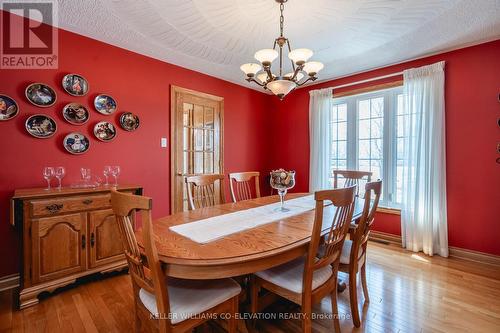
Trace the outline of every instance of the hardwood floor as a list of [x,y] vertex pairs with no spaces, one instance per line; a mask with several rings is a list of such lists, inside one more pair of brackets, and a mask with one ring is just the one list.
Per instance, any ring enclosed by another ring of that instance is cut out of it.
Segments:
[[[355,329],[349,316],[349,296],[347,290],[339,295],[339,310],[341,314],[341,332],[500,332],[500,267],[485,265],[453,258],[430,257],[405,251],[396,247],[370,242],[368,249],[368,265],[367,276],[371,302],[361,308],[362,327]],[[41,300],[40,304],[21,311],[13,309],[13,292],[0,292],[0,332],[133,332],[134,322],[130,277],[125,274],[112,274],[103,279],[89,278],[86,282],[67,287]],[[273,315],[292,315],[298,312],[297,306],[285,301],[266,309],[265,316],[269,319],[257,321],[256,331],[264,333],[300,332],[300,319],[272,319]],[[313,320],[313,332],[333,332],[333,323],[328,317],[331,312],[329,297],[314,308],[315,315],[327,317]],[[211,326],[204,331],[220,332]],[[364,303],[359,290],[360,304]]]

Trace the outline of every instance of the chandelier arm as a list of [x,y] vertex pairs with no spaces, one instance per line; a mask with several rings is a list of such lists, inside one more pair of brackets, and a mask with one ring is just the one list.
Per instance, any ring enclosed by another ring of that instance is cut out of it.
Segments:
[[314,76],[309,76],[306,80],[301,83],[297,83],[299,82],[295,83],[298,85],[296,86],[301,86],[310,81],[314,81],[318,78]]
[[[289,40],[287,38],[287,45],[289,53],[291,52],[291,48]],[[296,71],[295,64],[293,61],[293,60],[290,59],[290,60],[292,64],[292,68],[294,72]]]
[[260,86],[265,88],[266,84],[263,84],[253,78],[254,77],[250,77],[246,79],[249,82],[253,82],[259,85]]

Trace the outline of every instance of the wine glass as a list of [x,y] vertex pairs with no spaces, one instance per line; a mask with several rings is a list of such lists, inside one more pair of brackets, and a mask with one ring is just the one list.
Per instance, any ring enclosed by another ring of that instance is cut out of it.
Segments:
[[58,179],[59,183],[58,189],[60,190],[62,187],[62,179],[64,178],[65,174],[65,168],[61,166],[55,169],[55,177]]
[[51,184],[50,182],[51,180],[54,176],[54,168],[52,167],[44,167],[43,172],[43,176],[47,182],[48,186],[47,186],[46,190],[50,190],[51,188]]
[[87,168],[81,168],[80,170],[82,179],[85,184],[88,184],[91,178],[91,169]]
[[117,180],[117,179],[120,174],[120,166],[114,166],[112,167],[111,168],[111,174],[114,178],[115,180],[115,184],[113,185],[117,186],[118,185]]
[[111,171],[112,167],[110,166],[105,166],[103,172],[105,179],[105,184],[106,186],[109,185],[109,181],[108,180],[109,176],[111,173]]
[[284,198],[287,192],[287,190],[293,188],[295,184],[295,171],[287,171],[283,169],[277,169],[279,170],[274,170],[270,172],[270,183],[271,187],[277,190],[280,198],[280,204],[281,202],[280,208],[275,209],[279,211],[286,212],[290,210],[284,207]]

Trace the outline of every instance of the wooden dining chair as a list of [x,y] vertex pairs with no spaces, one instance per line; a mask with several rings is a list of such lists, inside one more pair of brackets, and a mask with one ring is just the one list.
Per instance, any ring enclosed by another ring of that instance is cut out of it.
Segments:
[[361,281],[365,300],[365,302],[369,302],[369,298],[367,286],[366,273],[366,256],[368,240],[370,231],[378,205],[381,193],[382,181],[380,180],[374,182],[370,182],[365,185],[365,194],[363,212],[356,227],[350,233],[350,239],[346,239],[344,242],[340,259],[340,265],[339,270],[349,274],[349,291],[351,312],[354,326],[360,327],[360,317],[358,309],[357,292],[357,273],[360,272]]
[[[279,295],[301,306],[304,317],[302,323],[303,332],[311,332],[312,326],[312,305],[322,300],[325,296],[330,295],[331,299],[334,326],[336,332],[340,332],[337,302],[337,275],[343,243],[353,214],[356,185],[348,188],[318,191],[314,194],[316,202],[314,223],[308,251],[306,255],[285,264],[255,273],[252,277],[251,286],[251,311],[256,314],[259,310],[259,293],[262,288]],[[322,236],[322,228],[324,219],[332,222],[326,234]],[[332,203],[335,209],[327,208],[328,213],[324,214],[324,201]],[[325,250],[321,256],[315,256],[321,241]]]
[[[238,310],[238,298],[242,288],[232,279],[208,280],[194,280],[168,279],[164,276],[155,245],[151,219],[152,199],[145,197],[111,191],[111,203],[117,222],[120,236],[129,268],[133,289],[136,321],[135,328],[136,332],[141,331],[141,324],[151,330],[164,333],[185,332],[214,317],[215,314],[230,313],[231,317],[228,321],[228,332],[236,332],[236,314]],[[145,255],[140,250],[131,222],[131,217],[138,211],[142,214],[142,233]]]
[[[345,187],[349,187],[354,185],[358,185],[357,192],[356,194],[359,194],[360,186],[361,186],[360,182],[363,183],[370,182],[373,173],[368,171],[348,170],[333,170],[334,182],[334,188]],[[339,176],[343,178],[344,180],[343,186],[339,186]]]
[[[189,210],[194,210],[200,208],[212,206],[219,204],[225,203],[224,182],[224,175],[220,174],[206,174],[202,175],[185,176],[185,182],[187,190],[188,200],[188,206]],[[216,193],[219,192],[219,195]]]
[[255,184],[255,189],[254,191],[256,199],[260,197],[260,187],[259,180],[260,172],[239,172],[237,173],[230,173],[229,178],[231,194],[232,201],[236,203],[239,201],[252,199],[252,180]]

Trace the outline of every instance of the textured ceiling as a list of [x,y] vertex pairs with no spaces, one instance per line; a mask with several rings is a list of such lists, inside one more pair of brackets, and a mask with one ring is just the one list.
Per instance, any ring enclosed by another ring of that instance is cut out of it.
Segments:
[[[293,48],[305,47],[314,50],[313,60],[324,62],[325,68],[319,75],[320,80],[330,79],[451,49],[500,38],[500,0],[289,0],[285,6],[285,36],[289,38]],[[248,86],[239,67],[243,63],[252,62],[254,52],[259,49],[272,47],[273,39],[278,36],[279,17],[279,5],[273,0],[59,0],[59,27],[127,49],[243,85]]]

